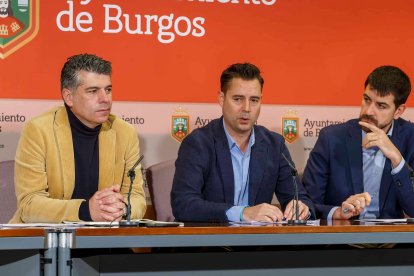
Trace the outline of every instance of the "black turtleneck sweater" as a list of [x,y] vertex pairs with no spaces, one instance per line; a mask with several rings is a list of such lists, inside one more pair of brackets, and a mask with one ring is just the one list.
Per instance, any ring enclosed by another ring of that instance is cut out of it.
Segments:
[[95,193],[98,189],[99,175],[99,148],[98,137],[101,125],[94,128],[90,128],[86,126],[74,115],[70,109],[66,106],[67,111],[72,133],[75,167],[75,187],[73,192],[72,199],[86,199],[81,205],[79,211],[79,217],[81,220],[92,221],[89,210],[89,200]]

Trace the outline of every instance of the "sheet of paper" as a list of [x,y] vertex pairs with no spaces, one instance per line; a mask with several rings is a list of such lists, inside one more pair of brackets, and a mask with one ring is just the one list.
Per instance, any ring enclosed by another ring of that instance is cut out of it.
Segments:
[[[256,221],[246,222],[242,221],[244,222],[230,222],[230,225],[233,226],[257,226],[282,225],[287,225],[288,223],[287,221],[273,222],[264,222]],[[319,226],[320,224],[320,220],[307,220],[307,224],[305,225],[312,226]]]
[[[119,226],[119,222],[89,222],[81,221],[77,222],[65,221],[64,223],[68,225],[70,225],[74,227],[115,227]],[[177,225],[181,227],[185,224],[181,222],[169,222],[159,221],[147,219],[138,219],[136,220],[130,220],[133,222],[139,222],[141,226],[145,226],[146,224],[154,226],[159,225],[161,225],[168,226],[170,223],[173,227],[173,225]]]
[[3,229],[6,228],[34,228],[38,227],[45,228],[52,228],[67,227],[67,224],[65,224],[59,223],[61,224],[55,223],[17,223],[15,224],[2,224],[0,225]]
[[230,222],[228,223],[232,226],[261,226],[276,225],[280,225],[287,224],[287,222],[286,221],[276,222],[265,222],[255,221],[247,222],[244,221],[240,222]]
[[114,226],[118,226],[119,224],[119,222],[102,222],[84,221],[75,221],[77,222],[69,221],[64,221],[64,225],[68,226],[68,225],[76,227],[85,226],[109,226],[107,227]]
[[360,219],[356,220],[356,221],[368,223],[390,223],[388,224],[397,223],[405,223],[408,221],[405,219]]

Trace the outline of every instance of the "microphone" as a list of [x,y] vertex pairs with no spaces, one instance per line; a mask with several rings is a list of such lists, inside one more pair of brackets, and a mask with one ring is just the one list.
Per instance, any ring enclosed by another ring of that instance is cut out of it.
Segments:
[[295,219],[288,220],[288,225],[305,225],[307,224],[307,220],[300,220],[299,217],[299,198],[298,187],[297,183],[296,178],[298,174],[296,169],[294,166],[285,155],[282,151],[282,155],[285,160],[288,164],[291,169],[292,180],[294,187],[294,198],[293,207],[295,210]]
[[139,221],[131,222],[131,202],[130,197],[131,197],[133,181],[134,181],[136,175],[135,173],[135,169],[140,163],[144,157],[142,154],[139,158],[130,170],[129,170],[127,175],[130,179],[130,184],[128,192],[127,200],[126,213],[125,211],[126,220],[122,221],[119,222],[119,226],[122,227],[132,227],[130,226],[138,227],[139,225]]

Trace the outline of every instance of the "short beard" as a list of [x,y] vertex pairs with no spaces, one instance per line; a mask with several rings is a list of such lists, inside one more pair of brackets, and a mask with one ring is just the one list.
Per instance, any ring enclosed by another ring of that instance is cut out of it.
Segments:
[[[371,115],[364,114],[360,116],[360,121],[364,121],[365,122],[369,121],[372,125],[374,125],[378,128],[384,130],[382,131],[388,131],[389,129],[388,127],[388,130],[384,129],[391,124],[393,120],[392,119],[389,123],[385,124],[382,125],[377,122],[379,121],[371,116]],[[371,132],[373,131],[368,128],[363,126],[361,126],[362,130],[363,130],[367,133]],[[363,120],[364,119],[366,120]]]

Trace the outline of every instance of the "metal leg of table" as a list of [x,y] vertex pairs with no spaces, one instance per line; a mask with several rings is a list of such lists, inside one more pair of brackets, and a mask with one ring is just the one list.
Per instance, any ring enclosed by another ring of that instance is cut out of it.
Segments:
[[58,275],[61,276],[70,276],[72,272],[72,267],[71,252],[70,252],[72,245],[73,238],[73,234],[72,231],[62,231],[59,235],[58,259]]
[[46,233],[45,248],[44,255],[42,259],[43,270],[45,276],[52,276],[57,275],[57,257],[58,237],[58,233],[54,232],[50,232]]

